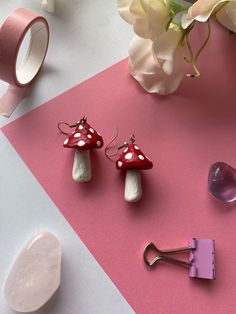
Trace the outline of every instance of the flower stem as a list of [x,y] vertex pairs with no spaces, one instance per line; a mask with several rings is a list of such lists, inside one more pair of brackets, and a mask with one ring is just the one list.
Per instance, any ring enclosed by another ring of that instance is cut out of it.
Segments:
[[201,74],[198,68],[197,63],[199,57],[202,52],[208,43],[211,35],[211,26],[210,19],[207,20],[208,30],[208,34],[202,45],[196,53],[194,56],[191,45],[189,41],[189,31],[186,35],[186,42],[190,55],[190,60],[184,59],[189,63],[191,63],[195,72],[194,74],[186,74],[187,77],[199,77]]
[[208,43],[211,35],[211,23],[209,18],[207,21],[208,30],[208,34],[204,42],[203,43],[203,44],[198,51],[195,56],[195,60],[196,62],[198,58]]

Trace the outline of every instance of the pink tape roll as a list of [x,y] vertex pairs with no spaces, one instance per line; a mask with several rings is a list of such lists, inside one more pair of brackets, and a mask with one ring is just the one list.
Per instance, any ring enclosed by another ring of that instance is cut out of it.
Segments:
[[[48,24],[45,18],[37,15],[37,14],[26,9],[20,8],[12,12],[3,23],[0,30],[0,79],[8,83],[9,83],[9,88],[0,100],[0,113],[5,116],[9,117],[19,103],[24,97],[28,88],[30,87],[32,82],[37,75],[44,61],[47,52],[49,39],[49,29]],[[29,47],[23,63],[17,68],[17,58],[21,45],[26,34],[30,30],[31,35]]]

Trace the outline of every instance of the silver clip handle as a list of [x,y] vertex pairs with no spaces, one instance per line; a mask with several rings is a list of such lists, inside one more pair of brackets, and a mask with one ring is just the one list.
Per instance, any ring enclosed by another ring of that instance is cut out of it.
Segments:
[[[162,250],[159,249],[151,242],[145,246],[143,254],[143,259],[146,265],[150,267],[153,267],[158,261],[163,260],[174,264],[178,264],[186,267],[190,267],[192,265],[191,264],[185,261],[179,260],[162,254],[171,254],[183,252],[187,252],[192,250],[192,248],[190,247],[184,247],[172,249],[168,249]],[[147,255],[150,250],[152,250],[159,254],[150,261],[148,259]]]

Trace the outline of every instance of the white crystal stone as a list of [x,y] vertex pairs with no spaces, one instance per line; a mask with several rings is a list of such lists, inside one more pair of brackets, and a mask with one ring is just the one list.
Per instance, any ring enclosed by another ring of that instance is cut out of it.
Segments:
[[54,0],[42,0],[41,5],[43,9],[51,13],[54,13],[55,9],[55,5]]
[[9,274],[6,282],[4,291],[6,300],[12,309],[19,312],[31,312],[36,310],[43,306],[52,296],[58,288],[60,284],[61,262],[61,247],[59,242],[55,236],[48,232],[42,232],[31,239],[30,241],[19,254]]

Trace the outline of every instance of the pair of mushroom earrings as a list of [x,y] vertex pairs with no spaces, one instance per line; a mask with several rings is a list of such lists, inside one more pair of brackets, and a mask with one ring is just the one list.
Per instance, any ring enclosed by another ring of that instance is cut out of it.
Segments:
[[[64,142],[63,146],[67,148],[74,148],[75,150],[74,160],[72,172],[72,177],[75,182],[89,182],[92,177],[92,173],[90,155],[90,150],[102,148],[104,143],[101,135],[87,123],[87,118],[84,117],[74,124],[70,124],[65,122],[58,122],[58,128],[63,134],[68,135]],[[121,146],[117,147],[116,151],[113,155],[108,153],[111,144],[117,136],[108,144],[105,150],[105,154],[109,159],[113,160],[113,157],[118,157],[116,160],[116,169],[126,171],[124,197],[127,202],[136,202],[140,200],[142,196],[141,173],[140,171],[150,169],[154,166],[149,158],[145,156],[145,155],[136,144],[134,134],[129,141],[123,143]],[[75,130],[71,133],[66,132],[62,126],[63,125],[73,129]],[[118,152],[122,149],[124,149],[120,155]]]

